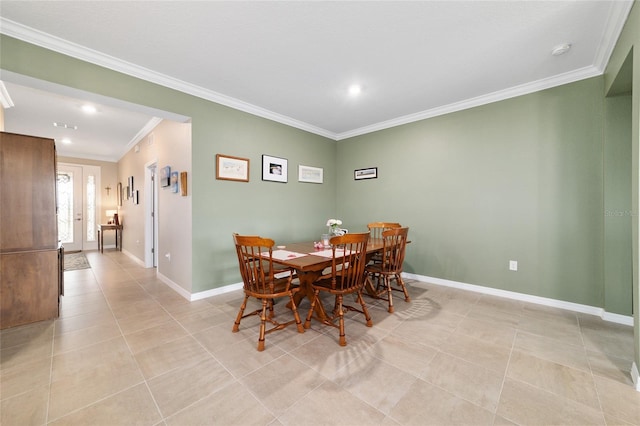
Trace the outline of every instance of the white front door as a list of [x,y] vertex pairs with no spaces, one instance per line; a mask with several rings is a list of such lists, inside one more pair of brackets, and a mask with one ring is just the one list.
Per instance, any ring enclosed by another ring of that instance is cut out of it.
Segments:
[[85,249],[95,249],[97,245],[96,232],[97,186],[99,178],[99,167],[64,164],[59,163],[57,180],[58,228],[59,239],[63,244],[65,251],[77,251]]

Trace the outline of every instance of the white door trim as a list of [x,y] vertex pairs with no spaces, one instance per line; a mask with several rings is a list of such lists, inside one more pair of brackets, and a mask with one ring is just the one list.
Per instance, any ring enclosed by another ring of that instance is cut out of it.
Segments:
[[[158,190],[157,179],[151,180],[154,173],[157,177],[157,159],[145,163],[145,181],[144,185],[145,191],[145,246],[144,262],[146,268],[151,268],[157,265],[158,243]],[[152,218],[152,211],[154,215]]]

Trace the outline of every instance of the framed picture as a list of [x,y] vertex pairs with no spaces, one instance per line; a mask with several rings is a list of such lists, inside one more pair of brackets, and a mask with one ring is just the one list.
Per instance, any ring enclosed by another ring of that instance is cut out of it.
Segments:
[[133,203],[136,205],[140,204],[139,203],[139,190],[134,190],[136,191],[132,191],[133,195]]
[[249,159],[218,154],[216,156],[216,179],[238,181],[245,182],[249,182]]
[[129,190],[132,191],[134,190],[134,178],[135,177],[131,176],[128,178],[128,182]]
[[122,184],[120,181],[117,185],[117,205],[121,207],[123,202],[123,189]]
[[166,166],[160,169],[160,186],[163,187],[167,187],[170,185],[171,173],[171,168],[170,166]]
[[280,158],[267,155],[262,155],[262,179],[266,181],[272,181],[286,183],[287,181],[288,170],[287,167],[287,159]]
[[313,167],[309,166],[299,165],[298,174],[298,182],[317,183],[323,183],[323,169],[321,168]]
[[354,179],[356,180],[371,179],[377,178],[377,167],[372,167],[374,168],[359,169],[355,170],[354,173]]
[[130,186],[127,186],[126,189],[126,198],[128,201],[131,197],[131,191]]
[[181,195],[183,196],[187,196],[187,172],[180,172],[180,183]]
[[179,172],[175,171],[171,173],[171,192],[176,193],[178,193],[179,183]]

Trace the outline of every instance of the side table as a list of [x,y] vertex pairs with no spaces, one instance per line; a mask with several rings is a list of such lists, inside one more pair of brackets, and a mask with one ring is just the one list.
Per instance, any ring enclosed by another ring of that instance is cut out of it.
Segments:
[[99,252],[103,253],[104,246],[103,239],[104,235],[104,231],[109,230],[115,230],[115,240],[116,250],[122,251],[122,244],[123,224],[98,224],[98,238]]

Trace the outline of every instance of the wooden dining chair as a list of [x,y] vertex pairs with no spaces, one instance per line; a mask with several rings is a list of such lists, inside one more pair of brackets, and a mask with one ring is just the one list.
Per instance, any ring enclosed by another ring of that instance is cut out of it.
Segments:
[[[280,330],[295,322],[299,333],[303,333],[304,331],[293,296],[300,289],[292,284],[293,270],[289,269],[276,269],[273,264],[272,255],[273,240],[256,236],[244,236],[233,234],[234,241],[236,248],[241,276],[243,280],[245,297],[242,303],[232,330],[238,333],[241,320],[246,317],[259,314],[261,319],[257,351],[263,351],[265,347],[265,335],[273,331]],[[275,320],[273,306],[274,300],[283,297],[289,297],[294,320],[282,323]],[[254,297],[261,301],[262,305],[260,309],[244,314],[249,297]],[[274,327],[267,330],[265,325],[268,320]],[[281,278],[276,278],[276,275],[287,275]],[[281,274],[288,271],[288,274]]]
[[[409,227],[400,228],[388,229],[382,233],[383,245],[383,249],[380,262],[372,263],[368,264],[365,269],[368,288],[373,288],[372,281],[378,281],[375,290],[376,297],[388,301],[388,313],[394,312],[392,291],[400,291],[404,293],[405,301],[410,303],[410,298],[401,275],[403,266]],[[396,283],[396,288],[390,284],[394,279]]]
[[382,232],[387,231],[385,230],[396,228],[400,228],[402,224],[395,222],[372,222],[367,224],[367,227],[370,233],[370,239],[373,240],[382,239]]
[[[370,235],[370,240],[382,240],[382,233],[389,229],[400,228],[402,224],[395,222],[372,222],[367,225]],[[381,261],[381,253],[376,253],[370,258],[370,262],[377,263]]]
[[[366,233],[352,233],[334,237],[329,241],[332,245],[332,263],[330,273],[324,275],[312,284],[313,292],[311,307],[305,322],[305,328],[309,328],[316,304],[321,303],[320,292],[325,292],[335,296],[334,308],[331,314],[326,313],[326,317],[322,320],[324,324],[339,328],[339,344],[344,347],[346,343],[344,320],[344,310],[360,312],[365,316],[366,324],[369,328],[373,324],[362,295],[365,277],[366,253],[369,232]],[[357,302],[360,304],[360,308],[355,307],[344,304],[344,295],[355,294]],[[337,319],[339,324],[334,324]]]

